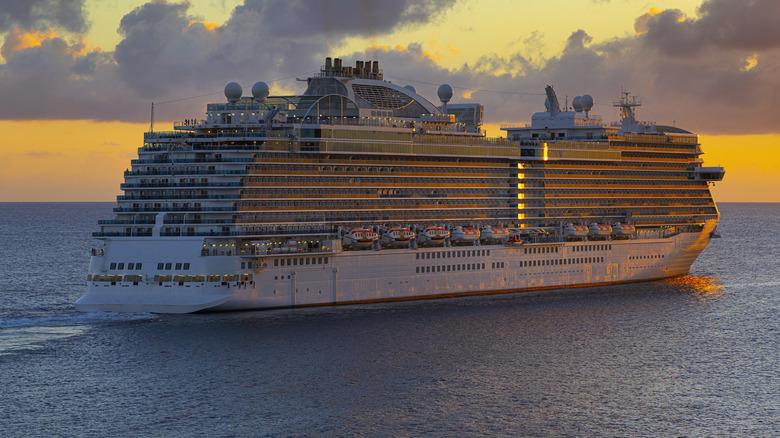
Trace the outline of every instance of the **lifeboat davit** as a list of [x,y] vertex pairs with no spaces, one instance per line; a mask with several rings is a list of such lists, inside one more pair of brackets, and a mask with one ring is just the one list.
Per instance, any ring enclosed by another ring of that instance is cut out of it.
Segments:
[[363,228],[355,228],[348,232],[342,239],[343,246],[347,248],[367,248],[372,246],[374,241],[378,240],[378,234],[370,230]]
[[611,235],[613,230],[611,226],[607,224],[601,224],[593,223],[588,226],[589,231],[588,235],[595,236],[607,236]]
[[406,228],[391,228],[383,233],[381,237],[381,241],[383,245],[395,247],[400,247],[408,245],[411,240],[415,238],[415,233]]
[[636,232],[635,225],[630,224],[615,223],[612,227],[612,235],[619,235],[623,236],[632,235]]
[[450,236],[450,232],[441,227],[430,226],[426,228],[418,234],[418,243],[422,245],[429,246],[439,246],[444,244],[446,238]]
[[504,227],[500,227],[484,226],[481,231],[481,238],[485,241],[500,241],[502,242],[508,239],[510,233],[508,229]]
[[481,234],[478,228],[464,227],[459,226],[454,228],[451,235],[451,242],[463,244],[468,243],[472,243],[479,240]]
[[584,225],[576,225],[572,223],[568,223],[564,229],[564,233],[566,237],[583,237],[588,235],[589,231],[588,226]]

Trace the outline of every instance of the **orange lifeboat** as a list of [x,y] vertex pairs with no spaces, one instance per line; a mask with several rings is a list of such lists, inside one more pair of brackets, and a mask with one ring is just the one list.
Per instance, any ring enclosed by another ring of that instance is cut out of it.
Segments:
[[395,247],[400,247],[408,245],[411,240],[415,238],[415,233],[406,228],[395,227],[397,228],[392,228],[384,232],[381,237],[381,241],[383,245]]
[[481,234],[478,228],[464,227],[459,226],[454,228],[451,235],[451,241],[454,243],[459,243],[463,244],[468,243],[472,243],[479,240]]
[[612,235],[624,236],[633,235],[636,231],[635,226],[631,224],[615,223],[612,227]]
[[508,229],[504,227],[500,227],[484,226],[481,231],[481,237],[484,241],[495,242],[502,242],[507,240],[510,234]]
[[588,235],[597,236],[607,236],[611,235],[613,230],[611,226],[607,224],[601,224],[593,223],[588,226],[589,231]]
[[442,227],[430,226],[419,233],[418,238],[418,243],[422,245],[429,246],[439,246],[444,244],[446,238],[450,237],[450,233]]
[[342,243],[345,248],[352,248],[359,249],[371,247],[378,238],[378,234],[365,228],[355,228],[348,232],[342,239]]
[[570,223],[565,226],[564,231],[564,235],[567,237],[583,237],[588,235],[589,231],[588,226]]

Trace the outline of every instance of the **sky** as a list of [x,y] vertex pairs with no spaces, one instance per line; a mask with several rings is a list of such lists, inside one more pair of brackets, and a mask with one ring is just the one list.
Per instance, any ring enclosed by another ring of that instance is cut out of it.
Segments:
[[446,82],[454,88],[453,103],[483,103],[488,136],[502,136],[501,123],[524,123],[544,107],[544,86],[553,85],[563,103],[587,92],[596,102],[592,111],[610,121],[619,119],[611,103],[624,89],[644,99],[637,118],[678,126],[700,135],[706,165],[725,166],[726,178],[712,187],[717,202],[780,202],[780,119],[771,107],[780,101],[780,1],[776,0],[318,0],[192,0],[188,1],[98,0],[0,0],[0,201],[114,201],[123,176],[150,126],[150,104],[155,101],[155,130],[171,130],[172,121],[203,116],[207,102],[222,102],[224,85],[235,80],[249,92],[254,81],[268,82],[272,95],[302,93],[306,84],[296,80],[320,69],[326,56],[343,58],[346,66],[357,60],[378,60],[387,80],[412,87],[435,103],[437,86]]

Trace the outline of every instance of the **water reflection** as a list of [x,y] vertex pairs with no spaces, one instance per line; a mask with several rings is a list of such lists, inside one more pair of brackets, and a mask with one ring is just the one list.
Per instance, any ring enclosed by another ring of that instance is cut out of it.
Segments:
[[74,336],[80,335],[86,331],[88,327],[77,326],[37,327],[22,327],[6,328],[0,331],[0,356],[6,355],[25,350],[36,350],[43,349],[47,343],[52,340],[68,338]]
[[718,278],[706,275],[692,275],[687,275],[664,280],[664,282],[680,289],[681,292],[688,293],[695,297],[705,301],[716,301],[721,300],[725,290],[725,287]]

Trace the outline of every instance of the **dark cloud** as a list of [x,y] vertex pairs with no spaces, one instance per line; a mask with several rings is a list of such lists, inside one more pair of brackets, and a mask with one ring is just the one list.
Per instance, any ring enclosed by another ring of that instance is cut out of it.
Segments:
[[[150,2],[124,16],[118,28],[123,39],[114,52],[104,53],[68,39],[49,35],[40,46],[25,47],[7,36],[2,50],[7,63],[0,65],[0,100],[16,104],[0,106],[0,118],[92,118],[100,120],[148,121],[149,103],[218,92],[213,96],[162,105],[157,108],[158,119],[199,116],[206,101],[221,100],[220,91],[228,81],[236,80],[248,89],[255,80],[270,80],[318,70],[325,56],[340,56],[348,63],[358,60],[379,59],[386,77],[401,85],[413,84],[421,94],[435,101],[437,84],[450,83],[456,92],[453,102],[476,101],[486,104],[486,118],[489,123],[522,122],[544,107],[544,85],[554,84],[562,103],[586,92],[597,99],[593,112],[613,121],[617,115],[610,102],[624,88],[645,98],[640,117],[709,134],[722,133],[740,134],[778,132],[773,110],[780,93],[780,0],[708,0],[702,4],[697,18],[686,17],[677,9],[645,14],[636,20],[637,34],[595,43],[584,28],[560,36],[566,45],[559,55],[545,60],[539,57],[538,37],[532,34],[528,45],[515,54],[489,54],[454,69],[443,69],[419,43],[412,42],[404,48],[388,49],[372,46],[361,53],[345,54],[337,50],[349,36],[369,36],[442,19],[453,2],[397,2],[245,0],[221,26],[215,26],[189,14],[189,3]],[[524,38],[516,29],[507,29],[504,33],[508,41]],[[284,91],[302,91],[302,83],[288,82]],[[272,93],[279,92],[281,83],[271,83]]]
[[673,56],[696,56],[701,50],[718,49],[764,50],[780,48],[780,0],[710,0],[703,3],[698,10],[699,18],[695,19],[686,18],[680,10],[667,10],[655,15],[646,14],[638,19],[635,26],[639,30],[646,31],[645,46]]
[[15,27],[29,28],[34,27],[40,28],[59,27],[72,32],[84,32],[87,26],[84,14],[84,0],[0,0],[0,33]]
[[[281,0],[246,0],[244,4],[236,7],[228,21],[221,26],[211,29],[197,22],[187,14],[189,4],[148,3],[126,15],[121,22],[119,30],[124,39],[116,48],[115,56],[122,76],[141,96],[159,96],[172,87],[214,87],[228,79],[245,79],[249,72],[277,77],[316,69],[322,61],[317,59],[329,53],[330,48],[341,43],[346,36],[368,35],[427,22],[441,16],[455,1],[441,0],[420,3],[413,1],[376,1],[354,0],[309,1]],[[261,79],[257,75],[250,80]]]
[[[455,70],[447,70],[419,61],[420,57],[411,50],[383,56],[385,75],[405,79],[419,77],[421,81],[440,84],[447,82],[455,87],[456,94],[452,101],[465,101],[464,96],[486,105],[486,119],[492,123],[526,122],[534,112],[543,111],[544,97],[533,95],[542,92],[546,84],[554,84],[562,103],[584,93],[592,94],[598,102],[593,111],[611,121],[617,119],[617,111],[610,105],[624,87],[645,100],[638,114],[644,119],[663,124],[674,124],[693,131],[710,134],[753,134],[777,132],[779,127],[774,110],[780,94],[780,47],[775,36],[780,30],[779,1],[710,0],[702,5],[699,19],[685,17],[679,10],[669,10],[640,17],[636,26],[639,34],[595,44],[584,29],[571,32],[561,54],[540,63],[518,53],[506,56],[488,54]],[[420,91],[435,98],[436,86],[411,83]],[[475,90],[505,90],[501,93]],[[365,55],[356,53],[358,60]]]

